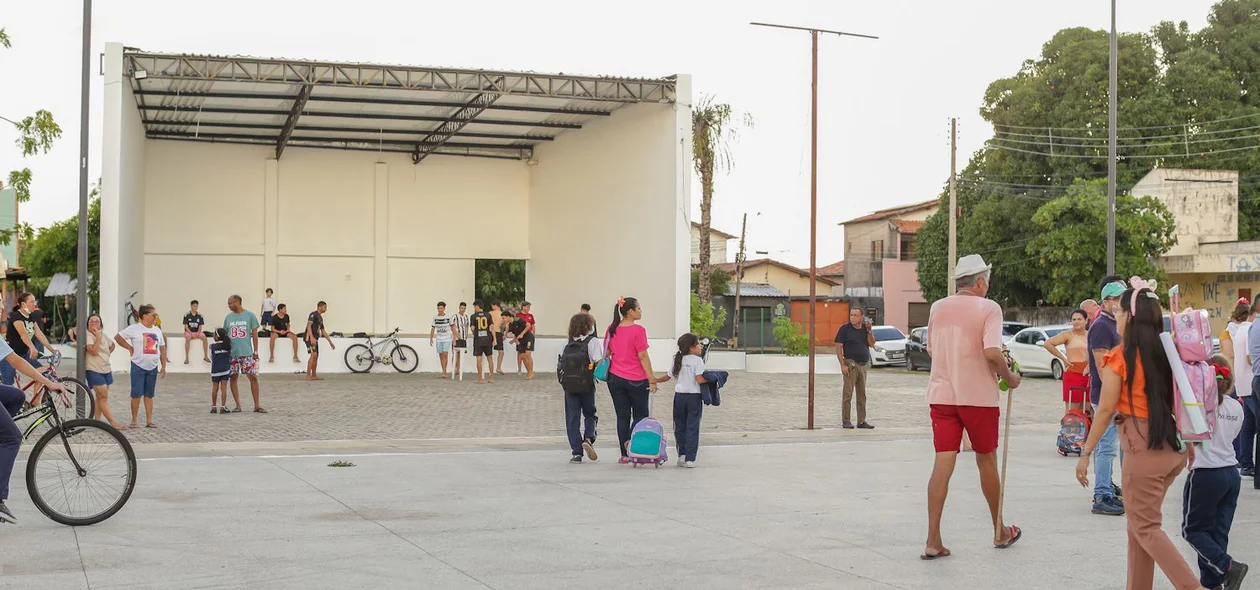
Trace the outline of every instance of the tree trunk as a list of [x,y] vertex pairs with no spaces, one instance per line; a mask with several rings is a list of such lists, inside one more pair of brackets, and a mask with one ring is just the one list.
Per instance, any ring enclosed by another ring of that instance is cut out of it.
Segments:
[[702,193],[701,208],[701,217],[699,233],[699,265],[698,296],[701,302],[710,302],[712,296],[710,279],[711,271],[711,241],[710,237],[711,209],[713,190],[713,161],[702,161],[701,170]]

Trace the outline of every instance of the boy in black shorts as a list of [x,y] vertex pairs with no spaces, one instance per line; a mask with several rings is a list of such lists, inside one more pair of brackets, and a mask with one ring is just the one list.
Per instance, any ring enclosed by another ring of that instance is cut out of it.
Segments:
[[475,312],[469,319],[470,330],[472,334],[473,354],[476,359],[478,375],[478,384],[485,383],[483,368],[483,356],[489,367],[489,381],[492,385],[494,381],[494,370],[492,357],[494,344],[494,335],[491,330],[492,322],[490,315],[483,310],[483,305],[480,300],[473,303]]

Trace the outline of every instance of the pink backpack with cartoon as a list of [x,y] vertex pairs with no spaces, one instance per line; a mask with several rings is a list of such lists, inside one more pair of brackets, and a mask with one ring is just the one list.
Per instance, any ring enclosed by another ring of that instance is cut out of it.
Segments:
[[[1179,289],[1175,285],[1169,292],[1170,297],[1172,337],[1179,363],[1170,358],[1174,377],[1174,386],[1176,415],[1176,420],[1182,440],[1190,442],[1205,442],[1210,440],[1216,428],[1218,389],[1215,370],[1207,361],[1212,357],[1211,330],[1208,313],[1204,310],[1195,310],[1188,308],[1179,311]],[[1192,395],[1183,394],[1187,388]]]

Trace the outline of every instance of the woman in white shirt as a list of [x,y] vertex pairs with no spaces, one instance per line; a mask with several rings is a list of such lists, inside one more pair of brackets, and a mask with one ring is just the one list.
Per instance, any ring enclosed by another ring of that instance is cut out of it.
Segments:
[[700,424],[703,408],[701,389],[701,384],[705,382],[703,375],[705,367],[701,354],[703,349],[697,335],[690,333],[686,333],[678,339],[678,351],[675,355],[670,373],[676,380],[673,416],[675,428],[675,440],[679,467],[690,468],[694,467],[698,450]]

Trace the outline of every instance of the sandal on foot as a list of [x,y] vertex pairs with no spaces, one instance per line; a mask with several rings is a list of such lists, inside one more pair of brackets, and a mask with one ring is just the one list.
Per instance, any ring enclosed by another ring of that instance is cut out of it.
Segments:
[[153,423],[149,423],[144,427],[149,428],[157,428],[157,425]]
[[935,554],[923,553],[920,557],[921,560],[935,560],[940,558],[949,557],[951,554],[950,550],[946,549],[942,549],[941,551]]
[[130,429],[136,429],[138,428],[138,424],[134,422],[132,423],[130,423],[128,427]]
[[267,410],[260,407],[258,407],[254,409],[255,414],[256,413],[265,413],[263,414],[269,413]]
[[236,407],[230,412],[235,413],[241,413],[242,411],[243,410],[239,407]]
[[1010,536],[1006,542],[994,544],[994,547],[1000,549],[1004,549],[1008,548],[1017,542],[1022,536],[1022,529],[1014,525],[1006,526],[1006,530]]

